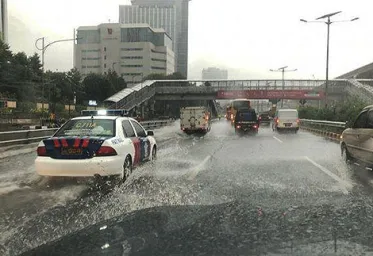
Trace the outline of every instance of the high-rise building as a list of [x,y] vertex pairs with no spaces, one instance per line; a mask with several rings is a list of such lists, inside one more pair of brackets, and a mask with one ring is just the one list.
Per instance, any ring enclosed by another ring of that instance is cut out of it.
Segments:
[[0,0],[0,39],[7,43],[8,41],[8,23],[7,4],[7,0]]
[[74,66],[84,75],[91,73],[103,73],[113,70],[123,76],[127,83],[133,83],[140,82],[142,78],[152,73],[173,74],[175,65],[174,62],[174,53],[172,50],[172,40],[163,29],[156,29],[152,28],[147,24],[130,24],[107,23],[96,26],[85,26],[77,28],[77,42],[74,48]]
[[228,78],[228,71],[226,70],[213,67],[208,67],[210,68],[204,69],[202,71],[202,79],[207,79],[205,80],[212,79],[216,79],[227,80]]
[[162,28],[170,35],[173,42],[173,50],[175,53],[175,70],[187,77],[188,71],[188,28],[189,0],[132,0],[132,5],[121,5],[119,8],[119,22],[124,24],[141,23],[148,23],[151,27],[158,28]]

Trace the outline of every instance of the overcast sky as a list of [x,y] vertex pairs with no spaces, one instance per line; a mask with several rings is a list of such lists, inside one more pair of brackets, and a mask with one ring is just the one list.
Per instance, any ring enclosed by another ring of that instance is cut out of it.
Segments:
[[[286,65],[299,71],[285,74],[287,78],[312,79],[313,75],[320,79],[325,79],[326,37],[327,26],[322,23],[304,23],[299,21],[300,18],[311,20],[328,13],[338,11],[343,11],[332,19],[342,20],[360,17],[358,21],[332,24],[330,34],[330,77],[334,77],[363,65],[373,62],[373,37],[372,32],[373,16],[369,7],[369,1],[363,0],[306,0],[262,0],[258,1],[240,0],[192,0],[190,4],[189,17],[189,78],[201,78],[201,69],[210,66],[227,68],[231,79],[279,78],[282,74],[268,71]],[[24,51],[28,54],[35,52],[34,40],[44,35],[50,41],[73,37],[73,29],[83,25],[95,25],[105,22],[118,22],[119,4],[128,4],[130,0],[8,0],[9,10],[9,42],[13,51]],[[60,71],[72,68],[72,43],[67,42],[54,45],[46,52],[46,68]]]

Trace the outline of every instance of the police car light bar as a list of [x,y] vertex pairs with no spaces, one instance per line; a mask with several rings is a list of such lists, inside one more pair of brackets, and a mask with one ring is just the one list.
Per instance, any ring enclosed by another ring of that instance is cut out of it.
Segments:
[[81,112],[81,116],[128,116],[128,111],[123,109],[115,109],[113,110],[82,110]]

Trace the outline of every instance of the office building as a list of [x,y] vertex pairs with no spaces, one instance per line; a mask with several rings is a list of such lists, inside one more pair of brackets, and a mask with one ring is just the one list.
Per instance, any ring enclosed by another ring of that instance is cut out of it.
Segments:
[[228,79],[228,71],[226,70],[213,67],[210,67],[206,69],[203,69],[202,74],[202,79],[207,79],[205,80],[212,79],[219,79],[224,80]]
[[96,26],[86,26],[77,28],[77,43],[74,50],[74,66],[84,75],[91,73],[99,73],[103,74],[111,69],[123,76],[127,83],[133,83],[140,82],[142,78],[152,73],[172,74],[174,71],[174,54],[172,50],[172,40],[163,29],[156,29],[152,28],[147,24],[131,24],[107,23]]
[[158,28],[163,28],[170,36],[173,41],[173,50],[175,53],[175,69],[186,77],[188,73],[188,28],[189,0],[132,0],[132,5],[121,5],[119,8],[119,23],[125,24],[142,23],[148,23],[151,27]]
[[8,43],[8,23],[7,4],[7,0],[0,0],[0,39],[7,43]]

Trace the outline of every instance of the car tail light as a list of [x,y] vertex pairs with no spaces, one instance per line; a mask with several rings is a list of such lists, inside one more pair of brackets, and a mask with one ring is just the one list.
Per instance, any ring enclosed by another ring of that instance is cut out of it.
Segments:
[[37,155],[40,156],[47,156],[47,154],[46,147],[44,146],[39,146],[37,149]]
[[242,127],[239,125],[236,126],[237,130],[238,129]]
[[256,129],[259,127],[256,125],[254,125],[253,128]]
[[279,123],[279,119],[277,117],[276,122],[277,123]]
[[300,121],[300,119],[298,117],[296,121],[298,124]]
[[114,148],[107,146],[101,146],[97,152],[96,151],[96,156],[112,156],[117,155],[117,153]]

